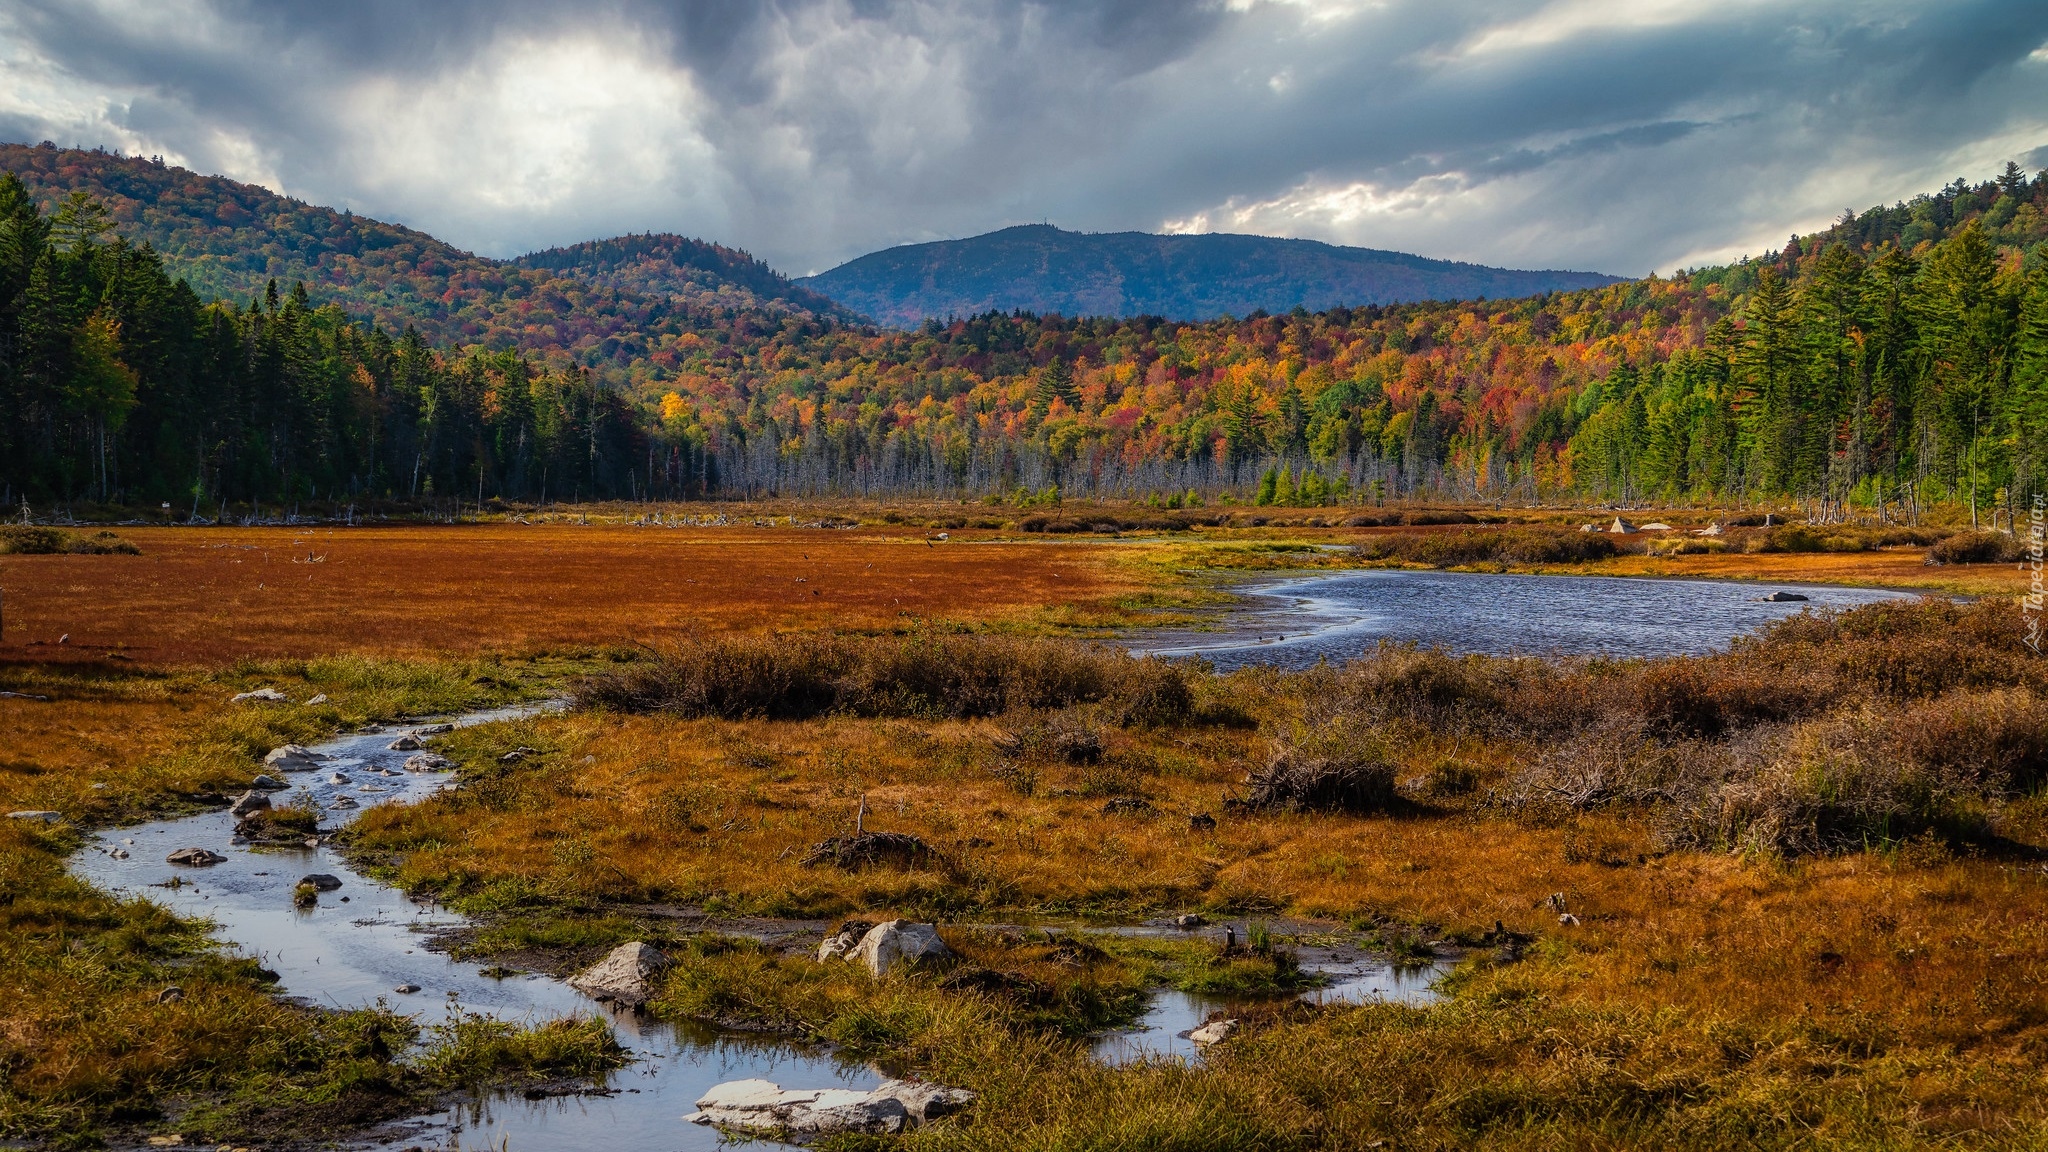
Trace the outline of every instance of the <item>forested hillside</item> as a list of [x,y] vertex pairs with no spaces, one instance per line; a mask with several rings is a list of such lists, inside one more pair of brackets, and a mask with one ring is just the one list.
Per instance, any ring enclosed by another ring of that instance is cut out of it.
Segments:
[[[993,313],[907,332],[874,331],[810,311],[743,309],[712,325],[623,331],[635,345],[586,370],[571,361],[397,335],[319,287],[215,306],[167,276],[157,255],[103,230],[85,196],[45,219],[19,187],[0,216],[0,393],[5,497],[195,502],[436,495],[568,498],[592,493],[687,498],[764,492],[1005,496],[1034,492],[1270,497],[1308,503],[1439,495],[1467,499],[1701,500],[1792,497],[1840,509],[1973,500],[1982,510],[2020,506],[2038,488],[2048,426],[2048,277],[2042,248],[2048,179],[2006,175],[1860,215],[1759,259],[1657,279],[1514,300],[1290,312],[1195,324]],[[631,269],[637,254],[595,260]]]
[[1619,278],[1588,272],[1512,270],[1304,240],[1242,235],[1088,234],[1029,224],[970,238],[895,247],[859,258],[800,282],[882,322],[911,327],[929,318],[963,317],[990,311],[1053,312],[1068,316],[1158,316],[1178,320],[1209,320],[1227,316],[1437,299],[1511,298],[1612,283]]
[[131,243],[152,245],[173,277],[186,280],[201,297],[245,303],[262,296],[269,282],[305,282],[316,297],[395,333],[411,325],[434,344],[525,352],[558,367],[582,365],[621,379],[642,361],[651,341],[789,321],[815,308],[846,316],[837,306],[793,284],[745,253],[675,236],[622,237],[502,262],[475,256],[414,230],[286,198],[259,186],[199,175],[144,158],[46,146],[0,145],[0,170],[16,172],[44,212],[53,212],[73,192],[84,192],[104,206],[112,222]]

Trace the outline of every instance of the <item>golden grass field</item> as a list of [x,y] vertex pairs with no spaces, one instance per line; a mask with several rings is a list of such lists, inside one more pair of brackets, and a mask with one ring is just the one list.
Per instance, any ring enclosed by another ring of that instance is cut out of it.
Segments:
[[[1301,683],[1250,672],[1199,689],[1241,709],[1243,722],[1109,727],[1101,764],[1027,763],[1005,753],[1007,733],[1030,717],[737,720],[585,712],[477,729],[448,750],[473,767],[454,798],[364,813],[358,846],[400,883],[460,900],[507,940],[577,939],[564,964],[636,925],[649,901],[732,914],[1088,918],[1182,911],[1323,917],[1396,947],[1462,940],[1474,956],[1444,1007],[1281,1015],[1204,1068],[1101,1070],[995,1001],[915,983],[877,987],[743,952],[706,951],[681,969],[669,1010],[690,1014],[721,989],[839,1040],[984,1090],[984,1122],[928,1130],[909,1146],[1010,1148],[1725,1147],[2048,1147],[2048,804],[2038,792],[1998,803],[1999,842],[1915,837],[1799,857],[1661,847],[1653,820],[1622,807],[1528,820],[1486,803],[1540,747],[1413,725],[1388,728],[1404,782],[1418,787],[1449,758],[1471,767],[1474,790],[1369,815],[1222,812],[1305,702]],[[887,633],[923,620],[1028,635],[1128,626],[1161,605],[1180,614],[1212,595],[1186,573],[1344,563],[1289,548],[1385,531],[1286,524],[1156,536],[1056,538],[885,525],[846,529],[500,524],[325,529],[122,529],[141,556],[0,556],[0,689],[51,699],[0,698],[0,807],[61,809],[75,825],[105,825],[190,806],[245,782],[265,748],[361,722],[548,692],[684,635],[830,630]],[[0,837],[0,1138],[80,1147],[158,1130],[197,1100],[212,1119],[186,1128],[246,1142],[268,1122],[261,1100],[307,1101],[302,1139],[318,1139],[376,1113],[371,1100],[423,1089],[362,1039],[389,1024],[280,1008],[257,976],[142,904],[115,902],[62,877],[75,831],[6,821]],[[1995,596],[2024,590],[2027,574],[2009,565],[1928,568],[1918,548],[1852,553],[1631,556],[1554,571],[1884,584]],[[845,873],[798,864],[805,846],[846,830],[864,793],[874,826],[917,834],[955,858],[951,869]],[[264,683],[331,697],[319,707],[233,708],[227,696]],[[588,1068],[591,1054],[535,1042],[487,1067]],[[1483,943],[1495,921],[1534,940],[1520,964],[1493,964]],[[1157,816],[1105,816],[1105,796],[1146,794]],[[497,752],[521,744],[544,752],[519,770],[493,770]],[[1580,923],[1561,927],[1551,894],[1561,892]],[[1215,832],[1190,830],[1189,812],[1219,814]],[[172,981],[188,998],[156,1002]]]

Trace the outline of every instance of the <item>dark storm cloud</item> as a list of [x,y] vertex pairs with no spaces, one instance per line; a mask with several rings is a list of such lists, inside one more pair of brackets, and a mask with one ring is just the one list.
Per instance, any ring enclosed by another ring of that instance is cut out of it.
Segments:
[[1993,168],[2048,144],[2048,6],[2033,0],[1688,3],[1683,0],[1422,0],[1277,2],[793,0],[753,3],[324,0],[0,0],[0,133],[148,151],[425,228],[461,244],[500,254],[629,230],[678,230],[742,245],[797,273],[879,247],[1045,218],[1085,229],[1196,227],[1303,235],[1487,262],[1640,271],[1778,241],[1787,230]]

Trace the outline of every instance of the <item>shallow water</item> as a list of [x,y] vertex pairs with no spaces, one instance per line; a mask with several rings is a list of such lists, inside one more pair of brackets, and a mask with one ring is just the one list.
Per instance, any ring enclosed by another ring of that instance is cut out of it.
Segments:
[[[1167,989],[1156,994],[1147,1012],[1133,1027],[1106,1033],[1092,1043],[1094,1057],[1108,1064],[1121,1064],[1143,1059],[1191,1059],[1199,1051],[1186,1035],[1218,1013],[1228,1016],[1242,1007],[1245,1001]],[[1451,963],[1439,960],[1420,966],[1395,966],[1379,960],[1361,958],[1351,962],[1317,966],[1331,980],[1326,986],[1302,993],[1300,999],[1318,1004],[1395,1003],[1422,1006],[1440,998],[1433,983],[1450,970]]]
[[[462,918],[359,875],[331,848],[255,850],[229,842],[235,820],[225,810],[125,828],[100,837],[74,860],[74,871],[109,891],[155,899],[182,914],[211,918],[220,936],[280,975],[283,994],[332,1009],[364,1007],[383,1002],[432,1026],[457,1009],[513,1020],[545,1020],[573,1014],[606,1016],[637,1059],[608,1079],[616,1095],[530,1099],[501,1093],[416,1119],[386,1140],[356,1144],[360,1148],[647,1150],[711,1149],[721,1146],[715,1131],[680,1122],[704,1090],[719,1082],[758,1076],[795,1086],[871,1087],[882,1078],[868,1067],[775,1041],[686,1030],[608,1009],[552,978],[530,974],[499,979],[482,975],[481,966],[423,948],[422,930],[461,924]],[[363,805],[415,800],[449,784],[448,773],[403,773],[400,766],[410,754],[384,747],[408,727],[394,726],[378,734],[345,736],[313,747],[334,757],[317,770],[286,776],[292,790],[272,795],[276,804],[309,792],[324,809],[344,795]],[[301,876],[320,871],[343,880],[312,908],[294,908],[291,893]],[[189,845],[226,855],[226,862],[204,869],[169,865],[164,856]],[[478,723],[520,714],[511,708],[462,717],[457,724]],[[328,823],[344,823],[355,812],[331,809]],[[113,859],[107,850],[126,848],[129,859]],[[416,994],[394,992],[401,984],[419,985]],[[157,887],[175,876],[185,882],[178,888]],[[326,778],[337,771],[350,781],[334,785]],[[402,773],[388,778],[376,773],[381,767]]]
[[[1324,660],[1339,662],[1369,653],[1383,640],[1475,653],[1639,657],[1702,654],[1726,648],[1732,639],[1810,608],[1840,608],[1913,596],[1895,591],[1834,586],[1616,577],[1544,576],[1399,570],[1367,570],[1291,578],[1241,587],[1248,602],[1225,618],[1222,633],[1161,633],[1132,646],[1138,654],[1203,657],[1223,671],[1252,664],[1299,668]],[[1777,590],[1809,597],[1805,602],[1767,602],[1761,598]]]

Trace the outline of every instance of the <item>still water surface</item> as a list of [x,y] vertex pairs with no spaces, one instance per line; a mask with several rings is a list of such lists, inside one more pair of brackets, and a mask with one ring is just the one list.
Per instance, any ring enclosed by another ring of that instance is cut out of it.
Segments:
[[[1339,662],[1371,652],[1381,641],[1408,642],[1472,653],[1641,657],[1701,654],[1726,648],[1733,638],[1811,608],[1843,608],[1912,595],[1893,591],[1833,586],[1739,583],[1726,581],[1460,573],[1406,570],[1368,570],[1287,578],[1240,587],[1247,603],[1224,618],[1222,632],[1149,634],[1132,648],[1142,654],[1203,657],[1223,671],[1252,664],[1299,668],[1324,660]],[[1775,591],[1802,595],[1806,601],[1772,602],[1762,599]]]

